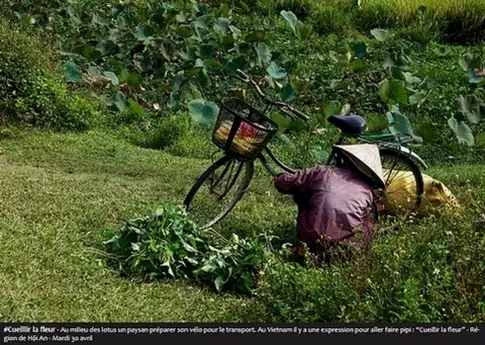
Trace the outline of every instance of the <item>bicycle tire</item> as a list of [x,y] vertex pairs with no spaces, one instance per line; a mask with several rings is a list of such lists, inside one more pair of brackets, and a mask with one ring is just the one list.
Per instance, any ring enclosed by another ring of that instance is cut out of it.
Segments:
[[[380,147],[379,150],[382,162],[386,157],[393,157],[397,160],[402,162],[407,168],[406,170],[412,172],[416,186],[416,199],[409,208],[406,213],[406,216],[414,212],[418,211],[423,199],[424,193],[424,183],[422,174],[419,166],[410,156],[403,153],[397,150],[390,148],[386,148]],[[390,184],[389,177],[386,182],[386,186]],[[383,166],[384,170],[386,168]]]
[[242,172],[244,174],[235,195],[229,200],[229,202],[221,211],[210,217],[203,217],[209,219],[203,221],[203,230],[212,227],[219,222],[230,213],[246,192],[252,179],[254,172],[254,161],[240,161],[231,156],[225,155],[210,166],[196,181],[187,195],[184,201],[184,208],[190,213],[195,197],[201,193],[201,189],[205,182],[214,175],[218,169],[223,168],[227,169],[232,164],[238,164],[238,170],[233,178],[233,181],[226,192],[226,196],[235,186],[237,179]]

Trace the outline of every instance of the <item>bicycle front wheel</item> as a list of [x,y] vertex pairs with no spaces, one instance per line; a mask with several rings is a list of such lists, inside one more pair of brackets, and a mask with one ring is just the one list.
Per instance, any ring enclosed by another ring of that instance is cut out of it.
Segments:
[[235,206],[243,196],[249,186],[254,173],[254,161],[243,162],[229,156],[225,156],[217,161],[202,174],[192,187],[185,199],[184,204],[187,211],[193,216],[194,220],[200,223],[204,229],[209,228],[213,226],[224,218]]

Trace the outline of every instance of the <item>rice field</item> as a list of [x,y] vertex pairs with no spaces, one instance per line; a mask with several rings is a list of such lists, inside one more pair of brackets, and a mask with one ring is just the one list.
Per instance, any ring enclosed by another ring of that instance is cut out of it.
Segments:
[[[311,18],[317,23],[317,27],[322,33],[354,28],[358,30],[368,30],[375,27],[392,28],[414,27],[418,26],[422,29],[433,30],[437,31],[442,40],[463,43],[481,41],[485,36],[485,0],[362,0],[358,9],[352,7],[352,0],[259,0],[257,5],[269,12],[278,12],[283,9],[291,10],[298,15]],[[426,9],[424,12],[419,10]]]

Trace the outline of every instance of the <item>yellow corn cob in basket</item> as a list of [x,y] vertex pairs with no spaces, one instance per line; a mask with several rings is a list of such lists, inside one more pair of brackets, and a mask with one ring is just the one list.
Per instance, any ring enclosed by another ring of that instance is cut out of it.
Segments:
[[[261,143],[263,143],[265,139],[265,135],[250,136],[246,136],[241,134],[241,128],[239,128],[233,140],[232,146],[231,148],[235,151],[240,154],[245,154],[250,153],[259,147]],[[214,135],[214,138],[219,144],[224,145],[228,139],[232,126],[232,121],[227,121],[222,122]]]

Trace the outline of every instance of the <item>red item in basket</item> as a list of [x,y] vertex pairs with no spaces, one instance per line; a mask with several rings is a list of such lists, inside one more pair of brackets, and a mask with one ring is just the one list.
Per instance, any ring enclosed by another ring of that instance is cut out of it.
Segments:
[[244,137],[256,137],[258,134],[258,130],[252,126],[245,122],[242,122],[239,129],[239,134]]

